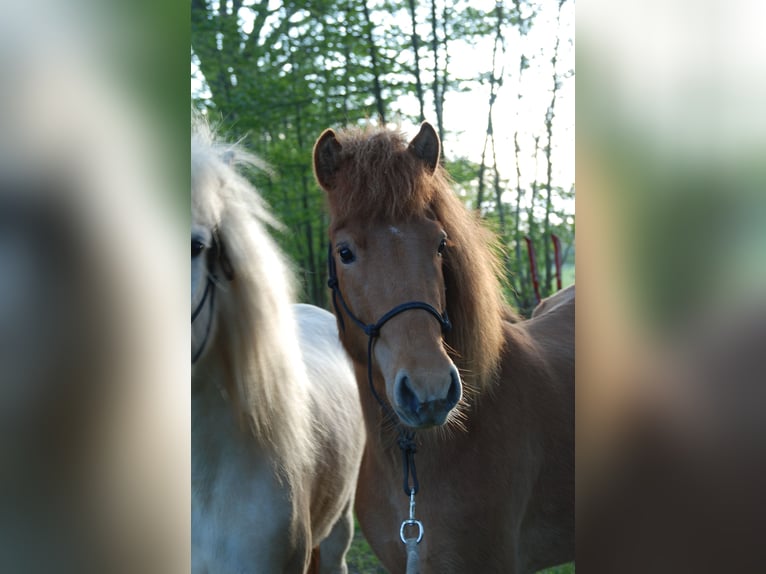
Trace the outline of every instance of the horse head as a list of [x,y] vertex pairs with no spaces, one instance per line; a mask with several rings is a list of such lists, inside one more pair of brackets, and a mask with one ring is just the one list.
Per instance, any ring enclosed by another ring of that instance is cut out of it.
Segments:
[[214,161],[200,153],[192,155],[193,162],[192,177],[191,271],[191,326],[192,330],[191,345],[192,365],[202,358],[214,338],[216,327],[216,292],[222,281],[232,281],[233,271],[218,225],[220,206],[214,195],[209,190],[216,185],[215,168],[221,168],[218,164],[225,165],[227,160],[226,156],[216,157]]
[[[342,305],[336,308],[343,343],[356,363],[371,361],[378,380],[382,378],[384,391],[389,403],[401,422],[414,429],[444,424],[463,395],[459,371],[449,356],[443,336],[449,328],[443,262],[449,247],[448,234],[434,212],[428,208],[370,214],[358,213],[345,217],[332,209],[362,188],[378,195],[367,198],[368,202],[383,201],[397,191],[385,188],[426,186],[439,161],[440,141],[432,127],[426,122],[407,148],[389,157],[376,153],[362,161],[348,155],[332,130],[325,131],[314,148],[315,175],[328,196],[333,217],[329,258],[331,282]],[[370,169],[354,170],[354,162]],[[412,188],[411,195],[415,199],[421,191]]]

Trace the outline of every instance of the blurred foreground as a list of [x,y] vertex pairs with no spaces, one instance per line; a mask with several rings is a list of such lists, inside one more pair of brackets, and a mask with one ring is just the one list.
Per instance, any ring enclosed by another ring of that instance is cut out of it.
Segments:
[[[177,99],[183,124],[175,123],[162,100],[173,90],[166,71],[162,83],[152,80],[147,58],[155,47],[151,27],[135,9],[104,3],[32,3],[2,7],[0,26],[0,75],[3,87],[0,103],[0,572],[181,572],[189,569],[188,240],[188,99]],[[166,49],[156,62],[167,64],[173,49]],[[181,43],[181,63],[188,59],[188,43]],[[188,6],[177,23],[188,28]],[[153,23],[164,20],[161,8],[153,11]],[[188,75],[180,93],[188,94]]]
[[766,341],[766,118],[761,109],[766,97],[766,76],[758,22],[763,22],[763,6],[754,2],[613,3],[585,0],[578,3],[578,170],[577,449],[577,487],[578,569],[582,572],[731,572],[763,568],[764,471],[766,467],[766,377],[763,370]]

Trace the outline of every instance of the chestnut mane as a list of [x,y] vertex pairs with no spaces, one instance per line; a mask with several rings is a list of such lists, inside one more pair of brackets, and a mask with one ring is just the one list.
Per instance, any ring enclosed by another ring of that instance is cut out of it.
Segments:
[[448,311],[453,327],[445,339],[452,357],[469,386],[482,387],[494,374],[499,363],[504,342],[503,321],[517,322],[517,316],[505,302],[502,293],[502,272],[496,239],[462,203],[452,190],[450,177],[438,161],[432,172],[400,132],[378,127],[346,129],[335,133],[339,148],[338,167],[327,190],[332,231],[352,221],[394,223],[428,216],[435,217],[441,223],[449,238],[448,248],[444,257],[444,272]]

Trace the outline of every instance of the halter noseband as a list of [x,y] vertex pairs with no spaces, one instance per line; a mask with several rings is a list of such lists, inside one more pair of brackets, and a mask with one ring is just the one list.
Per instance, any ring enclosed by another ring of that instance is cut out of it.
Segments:
[[[367,357],[367,369],[368,383],[372,394],[383,410],[386,416],[391,418],[399,428],[398,444],[402,452],[404,477],[403,488],[407,497],[417,492],[419,488],[414,460],[416,449],[414,438],[415,431],[403,429],[398,423],[398,419],[390,406],[383,401],[373,386],[372,361],[372,350],[374,341],[380,334],[381,328],[392,318],[405,311],[416,309],[420,309],[428,312],[438,321],[444,334],[450,331],[452,326],[446,310],[442,314],[430,304],[420,301],[413,301],[399,304],[384,314],[374,323],[368,324],[359,319],[349,308],[339,287],[336,264],[330,243],[328,247],[328,286],[332,291],[332,300],[336,316],[339,322],[341,331],[345,331],[345,323],[338,305],[339,300],[345,314],[368,336]],[[412,487],[409,479],[412,475]]]
[[328,287],[332,290],[333,304],[340,323],[341,330],[345,331],[345,321],[339,312],[337,301],[339,300],[345,312],[369,338],[375,338],[379,336],[381,327],[395,316],[405,311],[415,309],[421,309],[426,311],[436,318],[445,334],[451,330],[451,323],[448,317],[446,309],[442,314],[428,303],[417,301],[403,303],[396,306],[387,312],[375,323],[367,324],[360,320],[349,308],[339,288],[336,265],[332,250],[331,243],[328,247]]
[[214,301],[215,297],[215,290],[217,278],[215,271],[216,262],[220,263],[221,268],[226,278],[230,281],[234,278],[233,270],[218,237],[217,231],[214,231],[212,237],[212,243],[207,255],[207,265],[208,271],[205,289],[202,298],[192,313],[191,320],[192,326],[204,307],[206,302],[209,302],[209,315],[204,338],[201,344],[192,357],[192,364],[196,363],[199,358],[206,347],[212,326]]

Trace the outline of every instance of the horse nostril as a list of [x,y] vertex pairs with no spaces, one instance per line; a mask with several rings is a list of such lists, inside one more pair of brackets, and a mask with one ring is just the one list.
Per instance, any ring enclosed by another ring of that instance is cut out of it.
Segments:
[[410,385],[410,379],[406,374],[400,373],[395,384],[395,394],[396,402],[399,404],[400,408],[404,408],[412,413],[417,413],[420,408],[420,403]]
[[449,410],[450,409],[455,406],[460,400],[462,392],[460,378],[454,366],[451,372],[451,381],[446,398],[446,402]]

